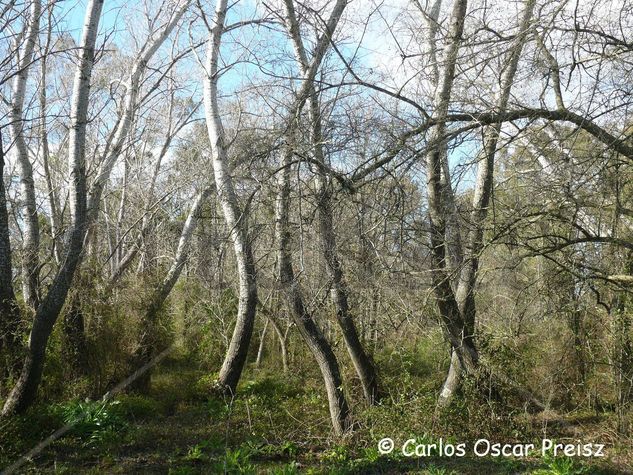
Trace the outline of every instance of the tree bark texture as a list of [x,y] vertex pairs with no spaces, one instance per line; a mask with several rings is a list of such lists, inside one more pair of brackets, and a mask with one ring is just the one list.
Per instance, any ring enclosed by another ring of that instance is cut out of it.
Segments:
[[218,0],[213,26],[208,44],[204,83],[204,98],[206,122],[212,151],[213,165],[217,193],[233,245],[236,258],[239,284],[239,297],[237,318],[230,344],[220,371],[218,383],[223,390],[233,394],[237,387],[247,356],[255,319],[257,300],[256,274],[254,260],[248,228],[246,211],[240,208],[229,169],[224,132],[218,102],[218,65],[227,7],[227,0]]
[[43,370],[47,342],[66,298],[82,253],[86,227],[86,193],[85,148],[87,117],[91,79],[99,21],[104,0],[90,0],[87,6],[81,42],[81,57],[75,73],[71,110],[71,126],[68,158],[71,182],[70,203],[71,226],[68,232],[64,261],[54,278],[48,292],[37,309],[31,331],[26,355],[20,376],[4,404],[2,416],[25,411],[35,399]]

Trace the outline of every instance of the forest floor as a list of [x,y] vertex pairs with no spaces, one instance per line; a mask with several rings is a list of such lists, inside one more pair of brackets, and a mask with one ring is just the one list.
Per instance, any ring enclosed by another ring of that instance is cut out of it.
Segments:
[[[368,420],[379,420],[373,427],[361,420],[356,434],[337,440],[330,434],[326,402],[318,387],[299,380],[296,374],[281,378],[263,370],[250,368],[240,387],[240,397],[232,401],[208,397],[208,384],[213,378],[190,364],[186,358],[176,355],[162,362],[153,377],[151,393],[147,396],[123,395],[108,405],[88,401],[38,407],[26,416],[7,422],[0,422],[0,467],[11,463],[66,422],[76,422],[72,431],[52,444],[20,469],[17,473],[79,473],[136,474],[259,473],[282,474],[307,473],[336,473],[512,474],[516,473],[551,474],[608,474],[633,473],[629,464],[632,449],[623,441],[607,446],[608,457],[587,462],[577,458],[532,456],[527,458],[475,457],[470,450],[465,457],[438,457],[406,458],[401,455],[381,455],[377,449],[377,441],[389,433],[389,424],[399,428],[410,419],[407,408],[392,398],[385,408],[369,409],[364,414]],[[594,416],[548,422],[551,436],[564,438],[581,426],[584,434],[605,433],[600,416]],[[423,444],[438,440],[425,435],[417,437]]]

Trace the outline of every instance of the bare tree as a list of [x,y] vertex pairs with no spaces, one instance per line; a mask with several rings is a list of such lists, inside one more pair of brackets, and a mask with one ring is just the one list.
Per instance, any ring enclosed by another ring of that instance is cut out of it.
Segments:
[[[337,319],[342,331],[346,346],[361,382],[366,399],[371,404],[376,403],[380,398],[376,373],[373,363],[363,347],[350,310],[347,286],[345,282],[333,227],[333,218],[331,190],[327,175],[321,167],[316,166],[316,184],[318,223],[318,232],[321,243],[321,249],[332,284],[334,302],[337,308]],[[318,164],[324,165],[326,160],[323,145],[321,110],[313,79],[309,75],[310,63],[301,36],[299,25],[292,0],[285,0],[287,30],[293,42],[296,57],[307,88],[311,132],[310,137],[314,158]],[[331,38],[333,28],[325,33],[322,39]],[[327,27],[332,28],[331,20]]]
[[[463,263],[461,267],[455,298],[462,320],[462,338],[466,353],[452,343],[458,358],[452,358],[448,376],[440,396],[440,404],[445,404],[450,400],[459,379],[455,373],[459,371],[455,366],[458,364],[468,371],[473,371],[472,363],[477,361],[476,351],[472,342],[475,331],[476,306],[474,293],[480,256],[484,246],[483,239],[486,218],[492,192],[493,182],[494,162],[501,129],[501,123],[491,125],[485,131],[483,147],[477,160],[477,173],[469,222]],[[527,36],[535,3],[535,0],[526,0],[517,35],[507,55],[506,67],[502,75],[496,107],[499,111],[506,111],[519,61]],[[448,212],[455,208],[451,206]]]
[[222,389],[234,393],[240,378],[246,359],[253,330],[257,301],[256,273],[248,226],[246,211],[240,207],[227,161],[226,141],[218,101],[218,82],[220,78],[219,64],[220,48],[225,27],[227,0],[218,0],[209,39],[204,74],[204,97],[206,121],[212,152],[213,166],[218,197],[224,214],[225,221],[234,245],[239,283],[239,301],[237,318],[231,341],[220,372],[218,382]]
[[[187,0],[182,0],[172,6],[166,19],[163,24],[151,25],[156,28],[149,32],[149,37],[139,52],[131,67],[129,75],[124,82],[125,91],[121,113],[117,120],[116,125],[108,140],[108,144],[101,159],[94,179],[88,193],[88,227],[94,227],[103,199],[103,191],[108,181],[114,167],[131,135],[134,128],[134,119],[140,106],[138,97],[141,91],[141,80],[152,58],[174,30],[189,7],[191,2]],[[86,348],[83,315],[76,302],[72,301],[64,322],[68,340],[69,352],[78,359],[74,364],[79,368],[86,368]],[[120,203],[120,219],[125,209],[126,187],[123,187],[123,192]],[[94,234],[89,232],[87,240],[94,238]],[[128,262],[132,260],[135,254],[132,254]],[[117,253],[122,249],[118,246]],[[159,12],[163,11],[162,7]]]
[[86,185],[85,158],[87,115],[92,72],[99,21],[104,0],[91,0],[87,6],[81,42],[81,56],[75,74],[71,111],[71,129],[68,160],[71,180],[70,211],[71,224],[68,232],[64,260],[45,297],[37,309],[31,331],[25,360],[20,376],[5,402],[2,412],[4,416],[23,411],[34,401],[41,378],[48,339],[64,303],[75,272],[80,261],[86,227]]
[[60,242],[62,226],[62,219],[57,191],[53,185],[50,163],[50,151],[48,135],[47,110],[48,105],[47,94],[47,75],[49,64],[47,60],[52,46],[52,30],[53,26],[52,15],[52,4],[48,9],[46,35],[45,44],[41,45],[39,98],[39,109],[40,113],[39,130],[39,134],[42,163],[46,184],[47,199],[50,211],[51,231],[53,244],[53,252],[57,265],[61,265],[62,255],[62,251]]
[[125,91],[122,110],[116,126],[110,139],[110,146],[106,149],[107,153],[102,159],[94,180],[91,186],[88,206],[90,223],[96,219],[104,188],[115,164],[120,155],[130,133],[134,115],[139,105],[138,100],[141,78],[147,67],[150,60],[169,36],[191,4],[190,0],[183,0],[177,2],[167,20],[154,31],[150,32],[150,36],[141,49],[131,67],[129,76],[124,83]]
[[328,397],[331,418],[334,430],[339,435],[348,430],[350,426],[348,405],[342,390],[342,382],[338,361],[327,340],[315,323],[305,304],[300,285],[295,276],[291,257],[289,220],[290,212],[290,180],[292,161],[297,145],[297,130],[299,115],[303,106],[314,89],[313,81],[346,4],[345,0],[338,0],[335,5],[326,24],[326,30],[319,39],[312,59],[309,65],[299,37],[298,24],[294,15],[294,7],[291,2],[286,2],[289,28],[297,56],[301,58],[302,82],[290,110],[284,139],[285,145],[280,155],[281,160],[277,180],[277,193],[275,211],[275,237],[277,245],[277,266],[278,278],[292,316],[300,332],[317,361],[323,377]]
[[32,0],[30,10],[25,24],[24,41],[18,55],[18,74],[14,77],[10,111],[11,133],[15,146],[15,156],[20,168],[22,200],[25,230],[22,245],[22,279],[24,299],[31,308],[36,309],[39,303],[39,254],[40,234],[33,169],[25,135],[27,125],[24,114],[25,93],[30,70],[34,60],[34,51],[40,26],[41,4],[40,0]]

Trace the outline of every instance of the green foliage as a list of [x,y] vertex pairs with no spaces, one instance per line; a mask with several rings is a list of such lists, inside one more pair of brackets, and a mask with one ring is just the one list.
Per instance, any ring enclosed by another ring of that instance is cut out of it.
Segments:
[[381,455],[377,448],[372,446],[373,447],[367,447],[362,449],[361,452],[362,459],[368,461],[366,462],[372,463],[377,462],[384,455]]
[[96,401],[88,401],[84,402],[71,402],[60,405],[59,410],[63,417],[64,423],[72,425],[71,433],[76,436],[86,441],[87,444],[93,444],[112,441],[127,427],[127,423],[118,408],[119,402],[115,401],[111,403],[104,403]]
[[192,475],[200,473],[198,472],[200,471],[194,469],[194,468],[187,466],[182,466],[180,467],[169,467],[168,474],[169,475]]
[[273,444],[261,439],[254,438],[246,441],[241,447],[249,452],[252,458],[255,458],[265,460],[290,459],[296,458],[299,453],[299,446],[293,442],[289,441],[286,441],[280,444]]
[[260,379],[247,381],[241,386],[241,390],[253,401],[268,405],[273,404],[281,398],[294,398],[301,395],[300,385],[296,385],[297,381],[290,378],[286,379],[281,379],[266,375]]
[[434,464],[429,464],[425,469],[423,473],[426,475],[457,475],[457,472],[448,469],[443,467],[438,466]]
[[222,399],[218,398],[211,398],[205,403],[205,407],[209,415],[214,418],[218,419],[222,419],[228,416],[230,412],[231,408],[229,404]]
[[551,450],[544,454],[542,461],[546,468],[537,470],[532,473],[535,475],[581,475],[590,473],[588,467],[580,465],[571,457],[561,456],[554,456]]
[[5,467],[32,448],[43,439],[59,428],[64,424],[63,416],[58,407],[54,407],[43,405],[36,405],[23,415],[17,415],[7,420],[0,420],[0,467]]
[[[326,397],[317,373],[278,375],[267,369],[253,370],[247,367],[236,398],[225,398],[207,391],[217,376],[192,366],[189,355],[174,352],[154,373],[151,396],[122,395],[112,404],[76,402],[39,408],[40,414],[30,414],[22,427],[9,427],[9,437],[32,438],[19,447],[22,453],[68,421],[78,424],[70,436],[58,442],[67,450],[74,447],[82,458],[99,457],[101,472],[108,472],[122,460],[131,460],[128,453],[142,453],[171,466],[170,473],[304,473],[325,474],[417,473],[440,474],[462,473],[473,464],[481,464],[481,473],[525,473],[540,467],[539,474],[565,474],[598,473],[565,458],[521,461],[506,459],[440,458],[437,453],[423,459],[405,458],[398,449],[388,455],[380,455],[376,444],[382,437],[392,437],[397,446],[410,437],[425,445],[437,444],[440,437],[447,442],[467,442],[484,436],[496,440],[525,440],[535,433],[526,414],[515,414],[483,396],[475,381],[467,378],[451,406],[438,412],[435,397],[449,358],[431,342],[441,344],[441,339],[436,334],[424,341],[387,349],[376,357],[386,367],[381,374],[387,394],[379,406],[358,405],[353,408],[359,428],[352,434],[342,439],[331,436]],[[15,445],[9,455],[5,447],[2,460],[14,460],[19,452]],[[126,462],[129,474],[144,469],[143,464]],[[72,473],[76,462],[68,461],[68,473]],[[40,420],[47,430],[35,429]],[[425,361],[434,361],[437,366],[420,364]]]
[[208,457],[205,453],[206,449],[208,449],[212,444],[208,441],[204,441],[195,445],[189,449],[185,458],[186,460],[195,461],[200,461],[204,459],[208,459]]
[[209,374],[206,374],[197,379],[194,385],[194,390],[197,395],[203,400],[207,398],[215,392],[218,376],[218,372],[214,372]]
[[321,460],[327,463],[337,465],[346,463],[350,459],[350,455],[349,451],[346,447],[342,446],[337,446],[325,451],[321,455]]
[[214,466],[216,473],[239,474],[252,474],[256,473],[256,469],[255,465],[251,463],[251,454],[247,449],[241,448],[233,450],[227,449],[223,459]]
[[299,464],[296,462],[291,462],[291,463],[284,465],[280,467],[276,467],[268,471],[269,475],[297,475],[301,473],[299,469]]
[[142,420],[146,420],[161,413],[164,409],[161,403],[149,397],[145,396],[130,394],[125,394],[118,397],[116,401],[117,406],[116,411],[127,419]]
[[222,364],[223,356],[226,350],[226,342],[225,338],[230,336],[234,319],[237,314],[238,298],[232,288],[226,288],[207,298],[201,298],[201,295],[209,295],[209,291],[205,289],[195,280],[181,279],[172,294],[175,310],[183,315],[180,331],[183,349],[197,365],[206,370],[214,370]]

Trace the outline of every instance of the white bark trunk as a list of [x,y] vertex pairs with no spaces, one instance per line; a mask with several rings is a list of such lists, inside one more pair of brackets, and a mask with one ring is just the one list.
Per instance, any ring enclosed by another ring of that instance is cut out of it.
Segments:
[[33,169],[25,136],[24,106],[26,87],[30,69],[32,65],[34,48],[39,31],[41,12],[41,2],[37,0],[32,0],[25,34],[23,47],[19,50],[18,73],[14,78],[12,88],[12,97],[10,111],[10,130],[14,146],[14,155],[20,171],[21,199],[21,206],[23,210],[24,228],[22,248],[22,284],[25,303],[35,310],[39,304],[39,248],[40,236]]
[[213,167],[217,192],[229,233],[234,245],[239,283],[239,299],[237,319],[231,341],[219,375],[219,385],[230,393],[234,393],[240,378],[245,363],[253,329],[257,299],[255,268],[245,212],[240,209],[229,168],[223,127],[218,102],[218,65],[227,7],[227,0],[218,0],[207,52],[204,83],[204,96],[206,123],[212,149]]
[[59,211],[59,203],[56,189],[53,184],[53,179],[49,164],[50,162],[50,153],[48,139],[47,108],[47,60],[49,52],[52,33],[52,9],[49,9],[47,33],[46,43],[43,49],[42,53],[40,73],[40,92],[39,97],[40,115],[39,132],[43,166],[47,189],[47,199],[49,204],[51,224],[51,236],[53,248],[53,254],[58,265],[60,265],[63,257],[61,242],[62,217]]
[[140,88],[140,81],[149,62],[155,53],[169,36],[191,4],[191,0],[180,0],[180,5],[175,10],[163,28],[153,32],[139,53],[131,68],[131,72],[125,85],[126,89],[121,116],[113,134],[108,152],[101,162],[95,178],[91,186],[88,207],[88,218],[91,223],[96,219],[105,185],[108,180],[114,166],[123,149],[124,144],[130,132],[134,114],[137,107],[137,99]]
[[65,248],[65,258],[46,295],[37,309],[28,344],[27,353],[20,376],[4,404],[2,416],[26,410],[34,401],[41,378],[48,339],[65,301],[81,256],[86,227],[86,187],[85,164],[85,141],[92,70],[100,16],[104,0],[90,0],[87,6],[81,42],[81,57],[75,73],[72,101],[70,112],[71,125],[68,158],[71,188],[70,195],[70,213],[71,221]]
[[[452,212],[450,205],[447,201],[445,167],[442,155],[442,145],[431,150],[426,156],[428,201],[431,239],[431,252],[433,269],[432,276],[436,295],[445,332],[451,345],[457,352],[462,368],[473,372],[477,364],[478,355],[471,336],[467,332],[455,298],[448,269],[446,233],[448,219]],[[466,0],[455,0],[450,20],[448,35],[443,57],[443,69],[439,75],[434,102],[433,119],[438,123],[429,131],[428,142],[441,144],[446,130],[446,121],[455,74],[456,64],[463,31],[467,4]]]

